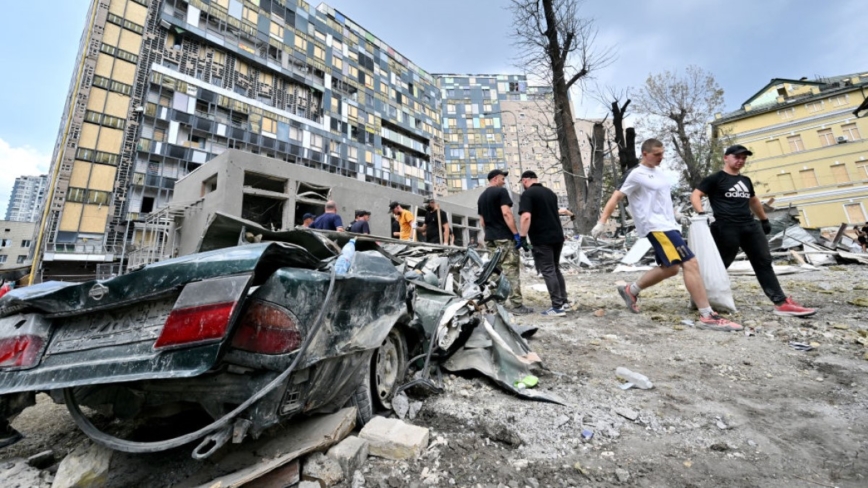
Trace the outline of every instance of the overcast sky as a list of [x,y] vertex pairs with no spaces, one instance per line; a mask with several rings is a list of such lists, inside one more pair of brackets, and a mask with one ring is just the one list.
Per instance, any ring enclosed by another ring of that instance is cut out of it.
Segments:
[[[650,73],[681,69],[693,63],[711,72],[725,92],[727,110],[733,110],[773,78],[832,76],[868,70],[860,33],[864,31],[864,0],[829,0],[820,3],[804,0],[587,0],[580,13],[597,21],[599,45],[612,47],[618,56],[611,65],[593,75],[601,85],[621,88],[640,87]],[[0,31],[0,63],[4,75],[0,79],[0,219],[4,215],[14,177],[46,171],[57,133],[89,0],[53,1],[49,10],[37,2],[5,1],[4,19],[38,19],[38,23],[13,20]],[[515,52],[509,37],[511,18],[507,0],[332,0],[328,3],[431,73],[522,73],[515,65]],[[596,101],[580,94],[576,99],[578,117],[594,117],[604,114]]]

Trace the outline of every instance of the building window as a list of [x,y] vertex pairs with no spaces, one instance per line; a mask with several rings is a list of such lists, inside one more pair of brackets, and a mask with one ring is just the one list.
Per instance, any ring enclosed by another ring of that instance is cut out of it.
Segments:
[[791,119],[795,117],[795,111],[793,107],[790,107],[785,109],[779,110],[777,112],[781,119],[787,120]]
[[777,180],[782,192],[786,193],[790,193],[794,191],[794,187],[792,175],[789,173],[782,173],[777,175]]
[[847,104],[848,100],[848,95],[844,94],[842,95],[838,95],[829,99],[832,106],[842,106]]
[[801,171],[800,172],[802,180],[802,184],[803,188],[811,188],[819,186],[817,178],[814,169],[810,169]]
[[7,255],[0,255],[0,263],[5,263],[8,257]]
[[827,146],[831,146],[835,144],[835,138],[833,134],[831,129],[822,129],[817,132],[818,134],[821,146],[825,147]]
[[856,123],[851,123],[842,125],[842,130],[846,139],[852,141],[862,139]]
[[814,113],[818,112],[822,110],[824,104],[822,100],[821,101],[811,102],[806,104],[805,106],[806,110],[810,113]]
[[21,264],[24,263],[27,257],[26,255],[19,255],[17,258],[17,264]]
[[855,204],[848,204],[844,205],[845,212],[847,216],[850,223],[862,223],[867,221],[864,210],[861,204],[857,203]]
[[798,152],[804,150],[804,146],[800,135],[796,135],[794,136],[790,136],[787,138],[791,152]]
[[836,184],[848,183],[851,181],[845,164],[838,164],[831,166],[832,173]]
[[22,240],[21,243],[21,247],[25,248],[29,248],[31,244],[31,240]]

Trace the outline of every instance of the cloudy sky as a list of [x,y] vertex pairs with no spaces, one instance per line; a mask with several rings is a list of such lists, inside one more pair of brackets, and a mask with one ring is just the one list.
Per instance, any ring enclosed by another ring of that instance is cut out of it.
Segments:
[[[711,72],[725,92],[727,109],[734,109],[774,77],[790,78],[831,76],[868,70],[859,33],[864,31],[864,2],[860,0],[830,0],[820,3],[804,0],[588,0],[582,5],[581,15],[595,20],[599,32],[597,42],[614,50],[617,57],[610,66],[594,74],[598,84],[620,88],[639,87],[650,73],[680,70],[693,63]],[[10,21],[0,32],[0,61],[4,74],[0,79],[0,218],[4,218],[13,179],[19,175],[46,172],[56,136],[89,0],[55,1],[49,10],[37,2],[9,2],[4,7],[5,19],[38,19],[38,23]],[[431,73],[522,73],[515,65],[515,51],[509,36],[511,21],[507,0],[332,0],[328,3]],[[584,118],[602,115],[602,108],[592,98],[578,95],[576,115]]]

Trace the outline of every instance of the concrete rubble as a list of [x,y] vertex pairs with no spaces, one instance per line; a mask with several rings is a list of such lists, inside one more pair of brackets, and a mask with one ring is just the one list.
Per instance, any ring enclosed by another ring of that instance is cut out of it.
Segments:
[[358,436],[369,442],[369,451],[371,455],[394,460],[411,459],[419,456],[428,445],[429,429],[404,423],[403,421],[395,419],[388,419],[377,416],[367,423]]
[[114,451],[87,440],[62,460],[55,476],[52,488],[97,488],[106,484],[110,464]]
[[352,478],[356,472],[362,468],[367,460],[369,453],[369,442],[356,436],[349,436],[328,450],[327,455],[338,463],[345,478]]
[[305,458],[302,468],[302,479],[308,481],[317,481],[322,488],[327,488],[335,485],[344,479],[345,476],[342,467],[337,460],[322,453],[315,453]]

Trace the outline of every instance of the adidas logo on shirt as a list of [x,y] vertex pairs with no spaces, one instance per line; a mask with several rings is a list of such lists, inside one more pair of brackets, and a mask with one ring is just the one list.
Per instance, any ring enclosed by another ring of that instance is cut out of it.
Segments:
[[735,198],[750,198],[750,193],[748,187],[741,180],[738,183],[728,190],[725,194],[726,197]]

